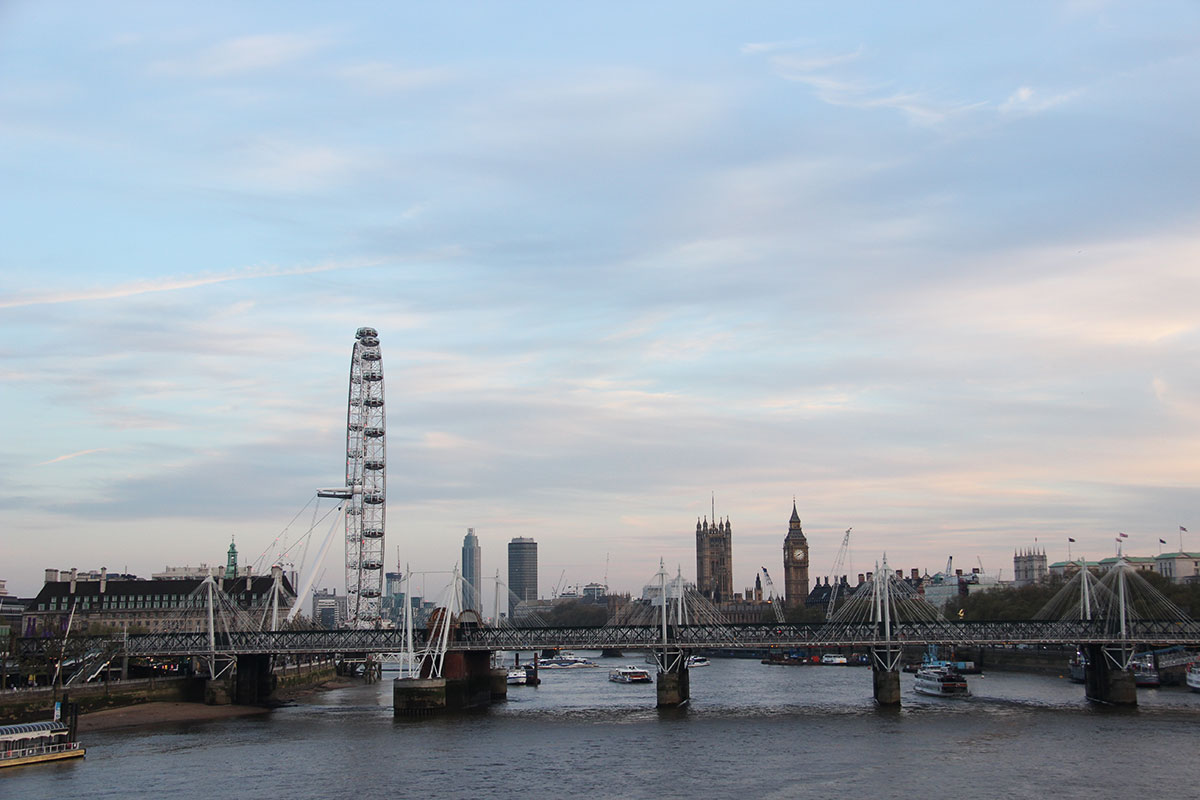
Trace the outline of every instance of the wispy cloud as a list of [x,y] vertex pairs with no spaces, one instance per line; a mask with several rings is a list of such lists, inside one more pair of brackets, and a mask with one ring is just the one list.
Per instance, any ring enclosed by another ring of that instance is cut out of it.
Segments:
[[370,267],[380,264],[378,260],[347,262],[333,262],[314,265],[287,268],[279,267],[250,267],[226,272],[193,276],[177,276],[82,289],[35,293],[0,298],[0,308],[12,308],[89,301],[117,299],[158,292],[174,291],[227,282],[267,278],[273,278]]
[[233,166],[230,176],[234,182],[252,191],[293,192],[320,190],[349,179],[352,174],[362,166],[362,160],[354,152],[329,146],[300,143],[273,137],[260,137],[243,146],[238,165]]
[[865,48],[861,45],[851,51],[828,53],[794,52],[796,45],[781,43],[743,46],[742,52],[750,54],[766,54],[773,68],[781,78],[810,87],[821,101],[834,106],[862,109],[892,109],[902,112],[912,123],[931,126],[941,123],[953,116],[987,104],[980,102],[960,102],[941,100],[926,93],[896,88],[893,81],[876,81],[846,74],[843,68],[863,59]]
[[999,105],[999,112],[1006,114],[1035,114],[1053,108],[1069,101],[1081,94],[1083,90],[1076,90],[1050,95],[1042,94],[1030,86],[1021,86],[1010,95],[1004,102]]
[[388,62],[377,61],[352,65],[344,68],[339,73],[342,78],[355,87],[368,92],[381,94],[416,90],[446,83],[454,77],[452,71],[439,67],[404,68]]
[[326,42],[323,37],[299,34],[259,34],[229,39],[211,46],[191,56],[157,62],[151,66],[151,72],[158,75],[196,77],[225,77],[276,68],[303,58],[324,46]]
[[96,453],[105,452],[108,448],[93,448],[59,456],[36,464],[36,466],[43,466],[73,459],[83,456]]

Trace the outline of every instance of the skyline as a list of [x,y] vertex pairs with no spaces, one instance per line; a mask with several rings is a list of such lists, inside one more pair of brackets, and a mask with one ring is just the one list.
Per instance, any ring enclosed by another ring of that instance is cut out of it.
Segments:
[[[735,592],[780,563],[793,495],[811,547],[811,577],[828,575],[845,528],[851,527],[855,573],[887,553],[894,568],[939,570],[947,559],[1011,575],[1012,551],[1038,543],[1051,559],[1110,556],[1122,531],[1129,551],[1150,556],[1182,526],[1200,531],[1200,332],[1195,130],[1200,129],[1200,8],[1185,2],[1143,5],[1079,1],[972,8],[940,3],[866,4],[834,13],[773,3],[580,9],[533,3],[441,9],[366,3],[339,10],[311,3],[186,7],[117,3],[99,9],[16,2],[0,8],[0,160],[5,246],[0,252],[0,477],[5,579],[11,593],[33,595],[45,568],[124,568],[145,576],[166,566],[220,562],[231,538],[253,560],[321,487],[342,481],[347,367],[356,328],[379,330],[386,386],[389,454],[386,553],[420,570],[450,570],[471,527],[493,572],[510,538],[538,540],[541,595],[565,572],[569,584],[598,580],[606,560],[613,589],[637,592],[659,563],[694,565],[694,518],[716,512],[732,521]],[[325,562],[329,577],[342,572],[340,539]]]

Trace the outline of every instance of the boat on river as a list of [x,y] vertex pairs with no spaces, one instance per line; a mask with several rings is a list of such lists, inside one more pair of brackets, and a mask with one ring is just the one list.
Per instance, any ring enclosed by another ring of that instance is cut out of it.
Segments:
[[565,669],[588,668],[598,667],[599,665],[589,659],[577,656],[567,653],[562,653],[558,655],[550,658],[539,658],[536,663],[538,669]]
[[700,655],[690,655],[687,659],[686,667],[691,668],[705,667],[710,666],[710,662],[707,657]]
[[1131,664],[1134,676],[1134,682],[1137,687],[1148,688],[1157,688],[1161,685],[1161,681],[1159,673],[1152,660],[1134,660]]
[[1194,662],[1188,665],[1186,673],[1186,684],[1191,691],[1196,692],[1200,692],[1200,662]]
[[917,671],[913,689],[918,693],[931,696],[948,697],[966,697],[970,695],[966,678],[951,667],[943,666],[926,666]]
[[525,668],[508,669],[506,680],[506,685],[526,685],[528,680],[528,676]]
[[50,721],[0,726],[0,768],[83,757],[86,751],[75,738],[73,727],[62,721]]
[[648,683],[653,681],[649,671],[643,668],[631,665],[628,665],[611,669],[608,677],[611,682],[626,683]]

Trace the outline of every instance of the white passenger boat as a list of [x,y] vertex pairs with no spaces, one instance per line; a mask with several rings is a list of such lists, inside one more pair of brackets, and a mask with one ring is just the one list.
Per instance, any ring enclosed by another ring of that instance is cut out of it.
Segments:
[[966,697],[970,695],[966,679],[959,673],[948,667],[922,667],[916,674],[914,685],[914,690],[918,693],[932,696],[949,697]]
[[609,680],[614,682],[623,683],[647,683],[652,682],[652,677],[648,670],[638,667],[629,665],[612,669],[609,673]]
[[1191,691],[1196,692],[1200,692],[1200,662],[1194,662],[1188,665],[1186,673],[1186,684]]
[[687,667],[691,668],[706,667],[711,665],[707,657],[698,655],[690,655],[687,660]]
[[848,660],[846,656],[838,654],[824,654],[821,660],[821,664],[826,665],[848,665]]
[[551,658],[541,658],[537,659],[537,665],[538,669],[563,669],[586,668],[596,667],[600,665],[588,659],[565,653]]
[[527,671],[523,668],[516,668],[508,670],[506,680],[507,685],[526,685],[527,681]]
[[81,757],[85,756],[85,749],[74,738],[74,730],[66,722],[52,721],[0,726],[0,768]]

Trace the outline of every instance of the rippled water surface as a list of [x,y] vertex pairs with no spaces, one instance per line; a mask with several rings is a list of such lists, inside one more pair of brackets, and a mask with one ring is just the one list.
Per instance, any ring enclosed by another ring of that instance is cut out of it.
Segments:
[[604,668],[542,673],[542,687],[510,687],[508,702],[479,714],[419,722],[393,720],[390,681],[317,693],[298,704],[255,717],[89,733],[85,761],[11,769],[0,775],[0,798],[261,797],[302,798],[519,797],[591,800],[610,798],[709,798],[885,797],[992,798],[998,797],[1121,798],[1143,794],[1194,797],[1200,784],[1200,696],[1181,689],[1140,690],[1137,710],[1108,710],[1085,703],[1082,687],[1059,678],[997,673],[968,677],[974,697],[960,701],[914,695],[911,675],[902,675],[903,710],[877,710],[871,698],[871,674],[865,667],[768,667],[751,660],[713,659],[711,666],[692,671],[692,703],[685,710],[655,711],[655,686],[607,682],[607,668],[635,658],[597,659]]

